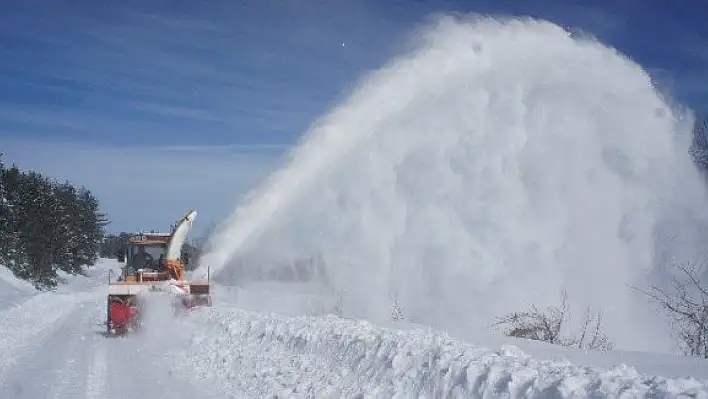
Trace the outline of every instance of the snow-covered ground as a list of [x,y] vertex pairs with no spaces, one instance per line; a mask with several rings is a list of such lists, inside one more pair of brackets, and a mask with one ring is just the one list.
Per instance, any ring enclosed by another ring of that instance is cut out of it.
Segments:
[[[245,392],[251,397],[265,397],[276,394],[280,397],[540,397],[548,398],[577,397],[708,397],[708,381],[689,377],[672,379],[659,376],[643,375],[630,365],[621,364],[610,369],[587,367],[563,361],[547,361],[534,359],[517,347],[509,345],[496,350],[461,342],[441,333],[423,329],[403,330],[381,328],[363,321],[342,319],[334,316],[294,318],[254,312],[218,309],[195,313],[189,323],[200,324],[203,328],[190,328],[194,336],[176,358],[190,358],[191,370],[226,393],[232,390]],[[707,367],[693,369],[695,376],[705,375]],[[694,367],[700,364],[686,359]],[[637,355],[636,360],[641,363],[642,357]]]
[[32,285],[22,280],[15,278],[11,271],[7,268],[0,265],[0,310],[17,303],[20,298],[26,298],[36,291]]
[[[156,398],[223,398],[224,396],[211,394],[209,388],[187,378],[171,375],[171,365],[164,361],[164,352],[180,348],[166,347],[160,336],[170,336],[174,331],[157,331],[158,336],[150,334],[137,335],[126,339],[106,337],[104,324],[106,314],[107,274],[109,269],[119,267],[114,261],[104,260],[90,270],[88,277],[69,276],[66,284],[60,286],[56,292],[38,292],[16,279],[1,265],[0,286],[7,304],[0,313],[0,398]],[[15,287],[15,292],[6,291],[6,287]]]
[[708,364],[697,359],[645,353],[614,352],[589,354],[526,341],[466,342],[444,333],[409,324],[377,326],[364,321],[327,316],[299,317],[241,309],[240,305],[249,295],[229,296],[224,288],[213,308],[197,310],[175,318],[160,293],[154,295],[144,331],[126,338],[109,338],[104,335],[106,280],[108,269],[119,267],[114,261],[103,260],[85,277],[71,277],[57,292],[31,293],[26,285],[3,273],[0,283],[19,289],[14,303],[0,311],[0,398],[109,398],[340,397],[691,397],[708,398]]
[[[453,329],[443,331],[450,337],[463,342],[479,344],[496,351],[511,346],[518,348],[535,359],[565,363],[578,364],[607,369],[628,365],[641,373],[676,378],[692,377],[700,379],[708,379],[708,362],[700,359],[662,353],[652,353],[635,351],[615,350],[608,352],[578,350],[536,341],[518,339],[504,336],[486,327],[481,329]],[[320,315],[331,311],[321,293],[314,284],[298,283],[276,283],[258,282],[256,283],[244,283],[235,287],[216,286],[214,290],[214,302],[220,311],[228,310],[275,314],[293,318],[303,315]],[[425,326],[403,321],[391,321],[378,326],[400,330],[426,330]]]

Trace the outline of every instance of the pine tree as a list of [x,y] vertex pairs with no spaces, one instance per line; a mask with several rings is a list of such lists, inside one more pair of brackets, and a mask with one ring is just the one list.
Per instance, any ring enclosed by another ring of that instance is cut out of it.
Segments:
[[113,258],[115,259],[119,257],[119,254],[122,250],[122,246],[126,241],[131,234],[124,232],[122,232],[117,235],[113,234],[109,234],[105,235],[100,246],[100,257],[105,258]]
[[105,233],[104,228],[108,222],[104,214],[99,212],[99,202],[91,193],[88,189],[82,187],[78,191],[72,219],[73,232],[76,234],[72,247],[73,251],[73,261],[72,266],[74,270],[79,271],[85,266],[92,265],[97,261],[99,253],[99,249]]
[[68,182],[58,184],[36,172],[22,172],[15,166],[7,169],[0,160],[0,263],[10,268],[17,277],[29,280],[39,288],[52,288],[58,284],[58,271],[74,274],[83,273],[84,268],[97,262],[99,249],[103,240],[104,230],[107,221],[104,214],[99,211],[99,202],[85,186],[77,189]]
[[693,130],[693,141],[689,151],[694,161],[702,172],[708,171],[708,114],[701,114],[703,115],[698,115]]
[[60,185],[56,185],[54,189],[57,215],[57,224],[54,231],[55,237],[53,244],[53,256],[55,264],[60,270],[70,274],[77,274],[73,267],[74,259],[73,250],[76,240],[75,236],[76,234],[72,216],[74,212],[76,191],[74,187],[67,182]]
[[19,237],[17,229],[18,219],[18,199],[20,183],[20,172],[18,168],[14,166],[8,169],[3,166],[0,172],[0,180],[2,183],[2,204],[0,218],[0,262],[12,270],[16,270],[18,262],[21,262],[21,255],[19,251]]
[[21,186],[19,192],[18,213],[18,230],[21,253],[24,257],[22,262],[16,265],[15,275],[32,280],[38,287],[45,288],[55,287],[57,275],[53,264],[52,249],[53,233],[56,228],[57,221],[56,208],[52,200],[52,187],[48,180],[37,173],[32,171],[26,174],[21,174]]
[[11,236],[13,221],[11,213],[12,209],[9,199],[7,175],[9,175],[9,171],[4,166],[2,159],[2,155],[0,152],[0,264],[8,263],[7,255],[10,251],[11,246]]

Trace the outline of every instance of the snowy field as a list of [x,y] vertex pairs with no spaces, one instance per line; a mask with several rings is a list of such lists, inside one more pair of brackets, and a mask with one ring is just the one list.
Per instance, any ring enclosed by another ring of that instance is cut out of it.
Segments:
[[[114,261],[104,260],[91,271],[89,277],[73,277],[56,292],[30,294],[27,286],[3,272],[0,282],[4,291],[8,285],[19,289],[14,303],[0,311],[0,352],[4,355],[0,370],[0,398],[156,398],[367,397],[490,397],[689,397],[708,398],[708,365],[696,359],[645,353],[612,352],[595,355],[518,340],[491,342],[465,342],[440,332],[409,324],[376,326],[364,321],[344,319],[333,316],[295,317],[240,309],[238,297],[223,298],[213,307],[174,318],[159,293],[155,295],[144,332],[125,338],[106,338],[103,333],[107,269],[119,267]],[[257,293],[243,291],[241,298],[256,297]]]

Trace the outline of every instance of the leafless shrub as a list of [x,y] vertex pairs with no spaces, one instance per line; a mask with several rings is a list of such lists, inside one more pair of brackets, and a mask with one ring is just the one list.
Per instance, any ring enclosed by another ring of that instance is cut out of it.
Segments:
[[392,302],[391,308],[392,312],[392,319],[395,321],[399,321],[404,320],[404,317],[402,308],[399,301],[398,296],[396,293],[394,293],[390,295]]
[[561,291],[561,304],[557,306],[550,306],[546,313],[541,312],[534,304],[528,311],[511,313],[497,320],[493,327],[505,326],[504,334],[512,337],[536,340],[569,347],[575,347],[586,350],[611,350],[613,346],[602,329],[602,316],[601,312],[594,313],[587,307],[578,336],[565,335],[565,331],[570,320],[570,314],[567,302],[567,291]]
[[343,312],[344,302],[343,295],[340,291],[337,296],[337,299],[333,307],[332,311],[336,316],[341,317],[343,316]]
[[602,328],[602,314],[600,311],[594,312],[588,307],[585,312],[584,318],[581,324],[580,334],[573,345],[580,349],[589,350],[597,350],[604,351],[613,349],[614,346],[605,333]]
[[647,290],[633,287],[645,294],[662,309],[665,314],[670,318],[677,342],[682,352],[686,355],[708,359],[708,288],[701,282],[699,277],[703,267],[689,263],[677,266],[683,278],[673,278],[673,283],[670,288],[662,288],[654,286]]

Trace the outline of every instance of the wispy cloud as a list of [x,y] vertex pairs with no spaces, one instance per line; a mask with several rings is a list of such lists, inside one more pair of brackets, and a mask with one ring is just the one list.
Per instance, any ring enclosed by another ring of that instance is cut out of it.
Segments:
[[[87,3],[73,8],[71,12],[55,7],[29,8],[1,18],[0,36],[11,45],[2,52],[4,62],[0,69],[0,127],[10,134],[20,125],[23,131],[43,135],[72,130],[70,135],[91,138],[99,135],[115,143],[118,136],[129,142],[139,140],[144,143],[219,144],[258,142],[286,144],[294,142],[316,116],[324,112],[337,98],[340,88],[358,75],[360,70],[383,62],[385,56],[374,57],[361,37],[387,29],[384,21],[351,18],[351,11],[368,12],[363,8],[342,3],[343,9],[330,8],[320,21],[316,19],[321,6],[304,10],[289,5],[221,3],[206,11],[201,7],[165,9],[149,3],[133,8],[100,8]],[[32,51],[20,49],[28,42]]]
[[387,21],[369,17],[378,11],[352,2],[341,2],[338,6],[218,2],[209,6],[183,4],[166,7],[150,2],[137,2],[128,7],[98,5],[88,2],[48,5],[31,0],[0,11],[0,148],[6,162],[87,187],[95,193],[113,222],[111,230],[130,230],[164,226],[191,207],[198,209],[203,226],[228,214],[238,199],[278,164],[280,155],[340,95],[341,88],[360,75],[361,70],[377,66],[387,58],[385,51],[372,51],[373,41],[382,50],[390,28]]
[[[638,2],[624,2],[613,5],[539,4],[521,0],[507,2],[435,0],[416,2],[341,1],[335,2],[212,2],[208,5],[186,2],[166,4],[131,0],[114,5],[59,0],[48,5],[38,0],[8,1],[0,9],[0,151],[20,165],[83,184],[99,194],[107,210],[116,220],[115,228],[136,228],[142,217],[156,225],[194,203],[215,215],[227,212],[236,196],[263,176],[260,171],[270,168],[283,150],[293,144],[308,126],[343,96],[367,70],[378,67],[405,43],[406,35],[431,12],[452,11],[528,14],[586,30],[626,52],[645,66],[668,71],[679,94],[696,101],[707,98],[704,71],[708,63],[702,56],[701,36],[690,32],[695,26],[683,26],[676,14],[662,11],[660,6]],[[670,42],[676,38],[689,38],[692,47],[675,46]],[[661,15],[661,30],[650,30],[652,16]],[[687,63],[697,68],[690,71],[680,62],[690,53]]]
[[83,185],[90,189],[101,202],[102,208],[112,220],[110,231],[167,228],[174,218],[179,218],[187,209],[196,208],[200,215],[195,230],[200,231],[212,221],[218,221],[228,215],[241,197],[279,165],[283,148],[265,146],[189,147],[136,147],[122,148],[102,146],[76,142],[54,142],[27,140],[4,141],[0,146],[4,162],[8,165],[14,163],[23,170],[35,170],[59,181],[67,180],[78,186]]

